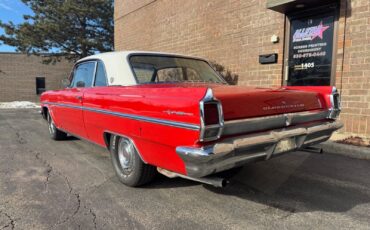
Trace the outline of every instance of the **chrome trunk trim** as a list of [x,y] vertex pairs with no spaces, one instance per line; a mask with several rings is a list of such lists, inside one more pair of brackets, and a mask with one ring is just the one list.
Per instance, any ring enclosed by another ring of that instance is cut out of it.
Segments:
[[253,132],[273,129],[291,126],[309,122],[321,120],[326,119],[330,111],[324,110],[320,111],[309,111],[294,113],[281,114],[277,115],[254,118],[242,119],[238,120],[226,121],[224,127],[222,135],[225,136]]

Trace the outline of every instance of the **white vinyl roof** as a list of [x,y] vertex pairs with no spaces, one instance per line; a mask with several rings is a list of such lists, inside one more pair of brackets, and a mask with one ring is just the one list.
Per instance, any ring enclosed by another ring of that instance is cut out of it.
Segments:
[[80,59],[77,63],[90,60],[99,60],[103,62],[105,66],[107,76],[109,85],[122,85],[127,86],[132,85],[136,85],[137,83],[133,74],[130,66],[128,61],[128,57],[135,54],[145,54],[164,55],[181,57],[194,58],[204,60],[204,59],[196,57],[188,56],[179,54],[159,52],[139,51],[116,51],[114,52],[110,52],[98,54],[90,56]]

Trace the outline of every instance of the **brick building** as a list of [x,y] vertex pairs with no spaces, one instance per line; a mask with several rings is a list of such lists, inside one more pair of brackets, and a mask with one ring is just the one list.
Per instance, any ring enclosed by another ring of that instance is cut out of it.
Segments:
[[370,0],[185,0],[115,0],[115,50],[150,50],[180,53],[199,56],[218,62],[239,75],[238,84],[256,86],[307,85],[336,85],[342,96],[342,113],[340,119],[346,124],[341,133],[370,137]]
[[42,63],[43,57],[39,56],[29,56],[25,54],[17,53],[0,53],[0,102],[18,101],[22,100],[38,102],[39,96],[44,90],[57,89],[61,88],[61,80],[67,77],[70,72],[73,64],[64,60],[55,64],[51,64],[47,65]]

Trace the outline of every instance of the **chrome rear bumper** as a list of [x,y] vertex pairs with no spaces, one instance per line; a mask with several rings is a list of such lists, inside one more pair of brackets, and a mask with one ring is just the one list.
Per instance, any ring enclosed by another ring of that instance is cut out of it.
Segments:
[[176,152],[182,159],[186,166],[187,176],[194,177],[203,177],[218,172],[239,166],[251,161],[266,160],[286,152],[293,151],[311,145],[323,142],[329,139],[332,133],[344,125],[338,121],[328,121],[303,125],[298,125],[290,128],[278,129],[266,132],[235,137],[226,139],[211,145],[200,148],[188,147],[181,146],[176,148]]

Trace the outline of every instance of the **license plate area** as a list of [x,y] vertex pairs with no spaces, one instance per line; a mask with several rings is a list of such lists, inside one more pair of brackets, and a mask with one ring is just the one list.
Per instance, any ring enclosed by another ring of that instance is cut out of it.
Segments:
[[296,142],[295,138],[287,138],[279,141],[276,146],[274,152],[276,154],[290,151],[296,149]]

